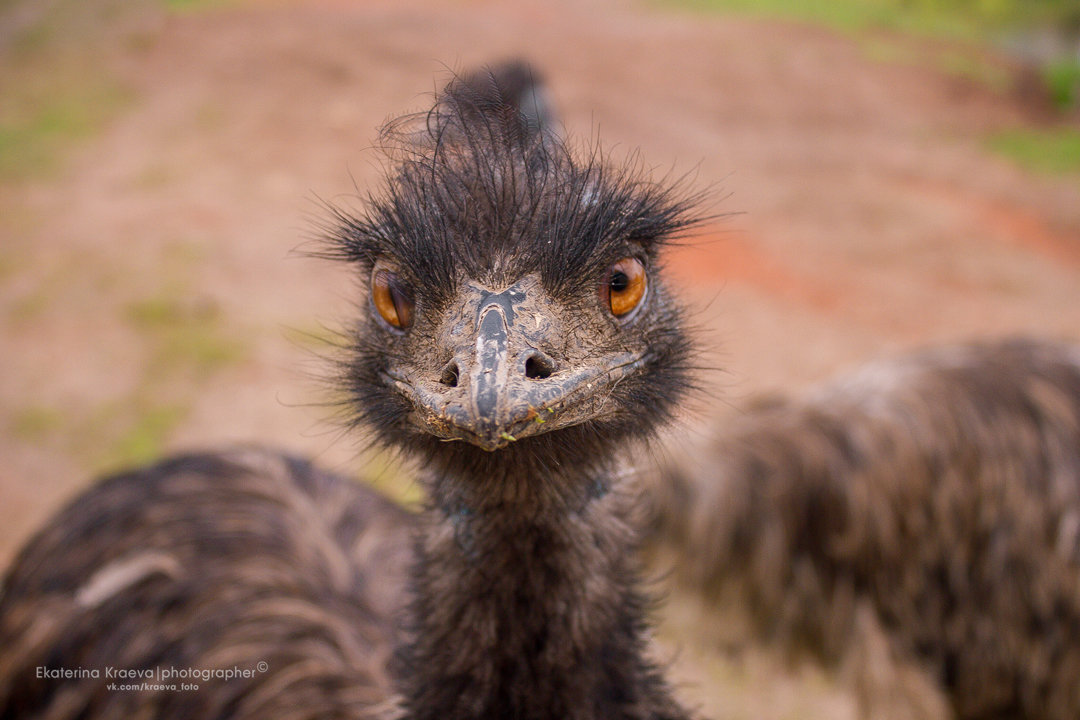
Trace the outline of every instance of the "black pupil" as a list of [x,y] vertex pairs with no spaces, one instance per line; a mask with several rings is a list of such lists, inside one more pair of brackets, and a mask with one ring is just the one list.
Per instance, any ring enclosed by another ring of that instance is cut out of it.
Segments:
[[610,286],[611,291],[618,293],[624,292],[629,287],[630,281],[628,276],[623,272],[617,271],[611,275]]

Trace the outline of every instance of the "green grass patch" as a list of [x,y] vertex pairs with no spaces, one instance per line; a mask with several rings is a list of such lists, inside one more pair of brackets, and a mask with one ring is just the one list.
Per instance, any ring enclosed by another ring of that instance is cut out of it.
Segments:
[[155,397],[160,389],[144,383],[125,396],[102,404],[77,416],[64,418],[64,435],[70,453],[81,460],[90,474],[98,474],[115,471],[124,467],[147,462],[162,454],[171,436],[190,413],[191,402]]
[[226,333],[219,308],[210,300],[188,297],[178,290],[170,294],[164,294],[136,302],[128,306],[126,313],[129,321],[149,344],[150,354],[147,369],[148,378],[152,381],[168,381],[181,376],[202,379],[220,368],[241,361],[246,355],[246,348],[235,336]]
[[133,100],[131,91],[124,87],[116,70],[118,57],[144,52],[156,38],[145,29],[155,24],[150,18],[168,13],[184,13],[231,4],[235,0],[55,0],[47,3],[36,0],[6,0],[0,4],[0,25],[11,22],[10,35],[0,52],[0,181],[19,181],[50,176],[60,166],[72,147],[96,135]]
[[1068,110],[1080,107],[1080,60],[1071,60],[1052,64],[1044,70],[1043,77],[1049,91],[1051,100],[1055,107],[1061,110]]
[[1008,93],[1014,85],[1014,77],[1006,67],[998,64],[987,63],[979,49],[970,45],[954,46],[929,45],[908,37],[893,35],[872,34],[858,37],[858,42],[863,55],[875,63],[931,69],[981,86],[1000,94]]
[[1006,156],[1027,169],[1054,174],[1080,174],[1080,129],[1069,127],[1062,127],[1053,129],[1016,129],[992,135],[988,142],[991,149]]
[[0,104],[0,181],[19,181],[54,174],[72,147],[98,134],[133,98],[112,69],[120,43],[129,27],[128,20],[146,8],[139,0],[62,0],[35,4],[34,0],[18,0],[0,8],[0,23],[30,17],[22,26],[13,26],[9,40],[0,50],[0,84],[3,100]]
[[156,190],[167,187],[175,178],[169,169],[159,164],[152,164],[143,168],[136,176],[133,183],[135,187],[144,190]]
[[166,404],[142,408],[135,418],[129,422],[109,444],[96,463],[101,471],[148,462],[160,456],[169,437],[188,415],[190,409],[186,406]]
[[51,298],[47,290],[40,288],[10,303],[8,310],[8,320],[17,325],[27,325],[36,320],[44,311],[49,309]]
[[105,404],[92,413],[89,420],[79,423],[84,429],[76,434],[80,444],[74,452],[88,459],[92,471],[101,472],[148,461],[162,454],[171,436],[189,415],[191,404],[189,400],[199,385],[216,372],[245,358],[248,350],[235,333],[226,328],[218,307],[209,300],[190,296],[175,288],[171,291],[131,303],[124,310],[124,317],[144,342],[146,363],[135,387],[123,397]]
[[72,453],[85,458],[91,472],[98,473],[146,462],[162,454],[169,437],[188,415],[190,407],[182,403],[159,403],[143,396],[148,388],[143,388],[132,396],[99,407],[87,415],[68,415],[52,407],[32,406],[19,409],[9,419],[7,429],[13,437],[21,441],[67,445]]
[[1073,31],[1080,20],[1080,7],[1075,0],[656,0],[665,5],[687,7],[705,11],[733,12],[809,22],[849,31],[885,30],[951,39],[983,42],[1007,32],[1035,27],[1054,28],[1067,32]]
[[[45,314],[57,309],[74,307],[80,310],[93,297],[111,292],[117,281],[118,268],[101,262],[100,257],[90,251],[75,251],[61,255],[52,254],[36,246],[21,253],[18,248],[0,252],[0,280],[7,271],[13,274],[38,275],[36,284],[11,300],[1,317],[20,330],[34,330],[33,324]],[[10,271],[3,269],[10,263]]]
[[[1006,64],[993,62],[988,53],[1007,40],[1015,46],[1018,37],[1029,36],[1050,40],[1058,38],[1064,41],[1063,48],[1073,47],[1080,34],[1080,3],[1076,0],[654,0],[658,5],[703,11],[738,14],[819,25],[849,34],[860,42],[863,53],[871,60],[923,67],[983,86],[994,93],[1008,94],[1017,83],[1016,72]],[[1040,69],[1050,102],[1063,113],[1080,107],[1080,64],[1071,51],[1061,50],[1056,61],[1043,61]]]
[[20,265],[13,253],[0,247],[0,283],[17,274]]
[[75,455],[85,458],[92,472],[99,473],[148,461],[162,454],[170,438],[190,414],[192,396],[199,385],[215,372],[244,358],[248,351],[235,332],[226,330],[219,308],[209,300],[189,296],[178,287],[132,303],[124,308],[124,318],[138,334],[145,346],[146,364],[134,387],[122,397],[104,404],[74,424]]
[[[1025,27],[1037,20],[1019,0],[811,0],[804,2],[797,0],[656,0],[668,6],[678,5],[703,11],[734,13],[771,19],[794,21],[823,26],[853,36],[868,59],[878,62],[924,68],[979,85],[1000,94],[1009,92],[1014,84],[1013,73],[1005,66],[987,61],[986,48],[1016,28]],[[1038,18],[1052,23],[1053,18],[1044,13]]]
[[844,31],[887,30],[963,40],[976,40],[996,31],[1024,12],[1019,0],[704,0],[659,0],[667,6],[676,5],[703,11],[748,14],[777,19],[785,19],[813,23]]
[[189,13],[194,13],[222,8],[237,4],[237,0],[163,0],[164,5],[169,11],[180,14]]
[[63,424],[63,415],[54,408],[39,406],[32,406],[17,410],[13,415],[9,423],[9,431],[14,437],[24,441],[39,441],[59,430]]
[[1003,66],[987,63],[976,53],[953,47],[936,54],[933,66],[950,76],[971,82],[999,94],[1005,94],[1012,90],[1015,82],[1013,74]]
[[108,78],[98,77],[68,86],[66,82],[48,83],[48,87],[15,89],[8,94],[0,112],[0,179],[21,180],[47,176],[55,172],[66,152],[80,141],[94,136],[125,106],[131,95],[118,84]]

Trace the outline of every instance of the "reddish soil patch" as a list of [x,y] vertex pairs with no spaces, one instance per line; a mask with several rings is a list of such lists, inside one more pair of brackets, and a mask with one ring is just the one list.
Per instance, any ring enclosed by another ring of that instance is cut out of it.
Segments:
[[842,292],[835,286],[830,286],[799,274],[776,256],[768,254],[744,233],[728,233],[710,228],[696,235],[691,242],[674,248],[668,257],[667,266],[676,280],[689,285],[708,286],[720,278],[726,283],[738,283],[751,286],[759,291],[789,303],[807,306],[826,313],[834,309],[842,297]]
[[1009,201],[965,192],[955,186],[939,183],[926,183],[922,188],[915,188],[927,196],[949,201],[971,214],[974,221],[991,241],[1010,243],[1023,250],[1027,250],[1041,255],[1052,261],[1066,263],[1072,266],[1080,265],[1080,241],[1075,232],[1061,231],[1054,229],[1046,217],[1033,210],[1020,207]]

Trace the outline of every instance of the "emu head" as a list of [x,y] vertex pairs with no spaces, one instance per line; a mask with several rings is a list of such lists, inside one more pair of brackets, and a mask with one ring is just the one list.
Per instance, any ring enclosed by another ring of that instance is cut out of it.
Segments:
[[386,444],[421,451],[430,460],[511,468],[515,456],[551,465],[598,462],[623,438],[648,435],[669,414],[687,384],[688,342],[677,305],[669,296],[660,272],[659,252],[672,236],[692,223],[691,202],[680,189],[652,182],[636,167],[612,168],[596,150],[577,160],[553,130],[547,112],[521,112],[530,91],[509,91],[496,73],[453,80],[438,97],[431,112],[390,123],[381,133],[391,164],[383,189],[369,197],[362,215],[337,210],[330,238],[336,255],[355,263],[366,296],[343,376],[356,422],[371,427]]

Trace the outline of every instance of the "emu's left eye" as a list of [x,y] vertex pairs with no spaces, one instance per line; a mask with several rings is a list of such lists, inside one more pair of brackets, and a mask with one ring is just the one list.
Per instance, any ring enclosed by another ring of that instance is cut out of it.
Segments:
[[397,275],[389,270],[377,268],[372,276],[372,296],[375,307],[381,317],[388,325],[400,330],[404,330],[410,327],[413,321],[414,300],[410,292],[399,279]]
[[613,315],[617,317],[623,317],[628,315],[640,305],[646,293],[647,287],[647,276],[643,264],[637,259],[633,257],[627,257],[613,264],[607,271],[605,280],[601,287],[601,293]]

